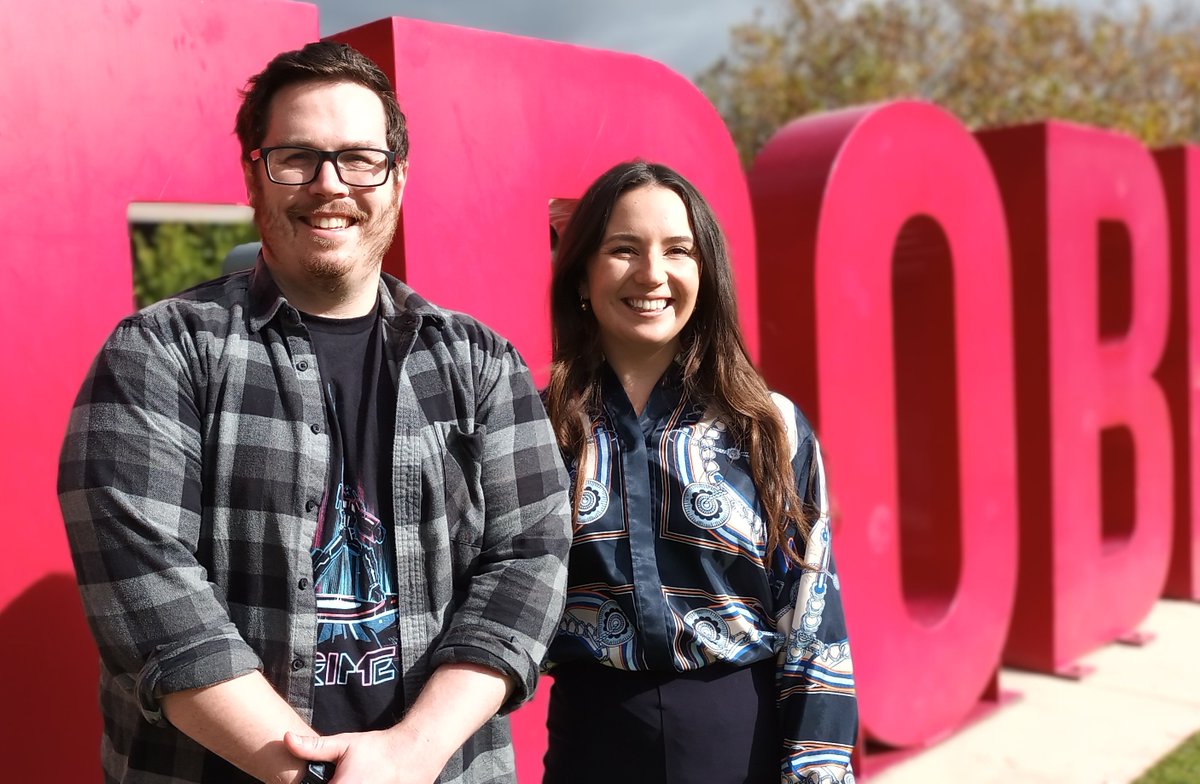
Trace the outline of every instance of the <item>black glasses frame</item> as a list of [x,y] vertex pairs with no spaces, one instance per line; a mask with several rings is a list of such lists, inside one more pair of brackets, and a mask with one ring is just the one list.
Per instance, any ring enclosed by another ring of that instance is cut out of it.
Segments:
[[[330,161],[339,180],[349,187],[380,187],[386,183],[392,170],[395,166],[398,153],[394,151],[363,147],[334,150],[322,150],[300,145],[281,145],[269,147],[263,147],[252,150],[249,155],[251,161],[263,160],[264,170],[271,182],[282,185],[301,186],[311,184],[318,176],[325,163]],[[301,150],[316,154],[318,158],[312,177],[301,182],[282,182],[274,178],[267,163],[267,158],[271,152],[282,149]],[[380,182],[367,185],[347,182],[343,175],[338,159],[343,153],[372,152],[384,155],[387,161],[387,166],[384,171],[383,178]]]

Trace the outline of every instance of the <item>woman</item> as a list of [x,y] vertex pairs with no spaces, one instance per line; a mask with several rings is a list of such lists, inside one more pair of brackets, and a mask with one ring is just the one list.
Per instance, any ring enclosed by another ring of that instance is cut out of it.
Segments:
[[730,264],[723,236],[709,205],[685,179],[665,166],[633,161],[616,166],[598,179],[581,199],[557,249],[551,291],[554,358],[546,403],[574,482],[574,530],[567,607],[547,662],[553,674],[545,784],[704,782],[853,782],[848,759],[858,728],[853,679],[838,583],[830,556],[828,514],[821,460],[810,426],[792,403],[769,392],[750,361],[738,325]]

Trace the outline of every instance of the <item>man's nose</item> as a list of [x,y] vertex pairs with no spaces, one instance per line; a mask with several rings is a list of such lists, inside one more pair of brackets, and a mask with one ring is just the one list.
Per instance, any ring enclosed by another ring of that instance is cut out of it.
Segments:
[[348,192],[348,187],[340,180],[334,161],[324,160],[319,163],[315,178],[308,186],[311,193],[327,197],[345,196]]

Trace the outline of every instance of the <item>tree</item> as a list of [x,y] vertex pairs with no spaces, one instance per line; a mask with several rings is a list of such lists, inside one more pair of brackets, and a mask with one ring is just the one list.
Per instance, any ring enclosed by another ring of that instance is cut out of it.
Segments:
[[1154,146],[1200,138],[1200,14],[1182,3],[1156,12],[1153,0],[1138,0],[1091,11],[1053,0],[772,0],[771,6],[731,32],[731,51],[699,77],[698,82],[724,117],[746,164],[779,126],[806,114],[902,97],[918,97],[941,105],[972,127],[1011,125],[1054,118],[1123,130]]
[[252,224],[203,224],[163,223],[159,224],[136,224],[132,231],[133,255],[133,278],[136,307],[140,308],[206,280],[220,276],[223,258],[235,245],[258,240],[257,232]]

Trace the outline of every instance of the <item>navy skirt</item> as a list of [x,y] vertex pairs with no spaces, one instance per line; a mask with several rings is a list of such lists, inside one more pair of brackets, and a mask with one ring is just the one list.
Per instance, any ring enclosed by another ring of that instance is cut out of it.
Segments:
[[740,668],[716,665],[685,673],[629,672],[593,664],[565,664],[554,669],[548,714],[548,747],[543,784],[744,784],[778,784],[780,779],[781,743],[776,706],[775,661],[769,660]]

